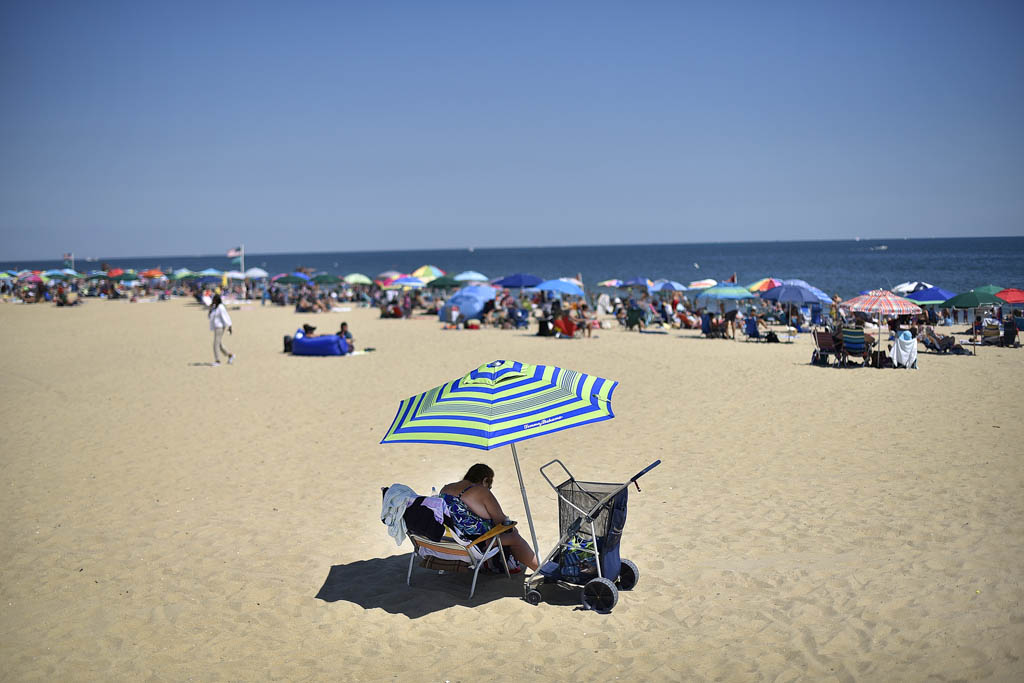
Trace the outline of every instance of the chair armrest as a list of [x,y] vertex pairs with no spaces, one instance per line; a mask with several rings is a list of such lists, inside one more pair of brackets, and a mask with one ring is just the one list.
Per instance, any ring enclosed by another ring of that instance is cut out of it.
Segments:
[[471,547],[480,543],[488,540],[495,536],[505,533],[515,527],[516,522],[507,525],[503,524],[496,525],[490,530],[465,547]]

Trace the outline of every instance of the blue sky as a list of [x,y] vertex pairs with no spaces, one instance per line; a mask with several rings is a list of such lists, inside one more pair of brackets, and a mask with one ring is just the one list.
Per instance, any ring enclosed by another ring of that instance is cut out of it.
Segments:
[[0,4],[0,141],[0,255],[6,258],[56,258],[63,251],[109,256],[216,253],[243,241],[251,252],[849,238],[1024,234],[1024,13],[1023,2],[636,2],[630,3],[64,2],[40,1]]

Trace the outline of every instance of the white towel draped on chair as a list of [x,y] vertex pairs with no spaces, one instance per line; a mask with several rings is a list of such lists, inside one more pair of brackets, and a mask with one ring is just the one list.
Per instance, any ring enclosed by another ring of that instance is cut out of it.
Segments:
[[898,335],[892,348],[892,354],[893,362],[896,367],[912,368],[916,369],[917,363],[918,352],[916,339],[907,331],[903,331]]

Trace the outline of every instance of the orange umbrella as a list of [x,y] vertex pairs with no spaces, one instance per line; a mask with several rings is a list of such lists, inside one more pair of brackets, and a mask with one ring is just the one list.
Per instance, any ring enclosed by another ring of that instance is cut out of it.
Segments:
[[164,272],[155,268],[150,269],[140,273],[140,276],[146,278],[157,278],[166,276]]

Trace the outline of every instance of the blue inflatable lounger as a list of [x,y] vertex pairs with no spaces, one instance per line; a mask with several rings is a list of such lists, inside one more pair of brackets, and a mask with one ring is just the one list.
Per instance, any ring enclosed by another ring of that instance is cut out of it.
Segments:
[[292,354],[310,356],[339,356],[349,354],[350,350],[347,343],[343,338],[333,334],[321,336],[308,337],[303,330],[299,328],[292,339]]

